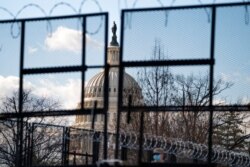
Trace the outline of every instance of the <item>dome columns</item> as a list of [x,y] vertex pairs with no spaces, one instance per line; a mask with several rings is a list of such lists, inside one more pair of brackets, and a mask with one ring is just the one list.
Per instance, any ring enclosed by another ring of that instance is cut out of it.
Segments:
[[111,65],[119,65],[119,47],[109,47],[108,50],[108,63]]

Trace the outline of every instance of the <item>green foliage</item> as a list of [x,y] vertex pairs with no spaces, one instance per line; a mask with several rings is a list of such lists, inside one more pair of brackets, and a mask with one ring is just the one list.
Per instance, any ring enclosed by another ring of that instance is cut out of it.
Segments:
[[219,114],[218,115],[216,126],[214,129],[214,144],[218,144],[224,147],[229,150],[241,150],[245,148],[244,141],[238,143],[237,141],[244,136],[243,125],[244,121],[243,123],[244,118],[245,118],[243,114],[238,112],[227,112]]

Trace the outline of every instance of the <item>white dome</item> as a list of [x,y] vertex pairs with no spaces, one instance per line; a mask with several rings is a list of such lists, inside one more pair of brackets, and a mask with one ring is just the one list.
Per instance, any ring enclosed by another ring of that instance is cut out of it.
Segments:
[[[89,98],[90,97],[103,97],[104,79],[104,71],[100,72],[91,78],[85,87],[85,97]],[[117,97],[119,73],[117,69],[113,69],[111,68],[109,72],[109,96],[112,97]],[[137,91],[141,92],[141,90],[138,84],[133,77],[128,74],[125,71],[124,76],[123,85],[123,89],[124,91],[129,90]]]
[[[95,75],[89,80],[85,86],[84,103],[84,107],[88,108],[92,108],[95,100],[97,103],[97,107],[103,107],[104,95],[104,70]],[[115,123],[117,110],[118,96],[118,87],[119,73],[118,68],[111,67],[109,71],[109,96],[108,123],[108,127],[109,131],[114,132],[115,130]],[[134,78],[130,75],[124,72],[123,87],[123,101],[122,103],[126,105],[128,101],[128,96],[131,95],[133,100],[131,101],[136,104],[143,104],[142,92],[140,87]],[[111,45],[108,49],[108,62],[111,66],[114,65],[119,65],[119,46],[114,35],[112,39]],[[76,122],[75,126],[87,129],[90,129],[91,121],[90,116],[80,115],[76,117]],[[104,119],[101,115],[97,116],[96,129],[103,130],[103,123]]]
[[[104,71],[101,71],[90,79],[85,87],[85,98],[92,98],[103,97],[104,79]],[[123,91],[126,92],[134,94],[135,93],[141,95],[141,90],[138,84],[133,77],[128,74],[124,71],[123,87]],[[119,73],[118,68],[110,68],[109,75],[109,96],[112,97],[116,97],[117,99]],[[111,65],[118,65],[119,63],[119,46],[110,46],[108,49],[108,63]]]

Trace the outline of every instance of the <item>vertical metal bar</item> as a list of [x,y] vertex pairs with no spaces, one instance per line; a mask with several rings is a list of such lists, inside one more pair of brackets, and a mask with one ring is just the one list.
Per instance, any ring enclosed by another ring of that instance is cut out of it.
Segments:
[[30,167],[29,162],[31,158],[30,155],[31,155],[30,151],[31,143],[31,132],[30,134],[31,130],[31,124],[29,123],[27,123],[27,128],[28,126],[27,131],[27,140],[26,138],[27,142],[27,160],[26,158],[27,167]]
[[76,151],[74,149],[73,156],[73,165],[76,165]]
[[30,167],[32,166],[32,164],[33,160],[32,162],[33,156],[33,152],[34,148],[33,150],[34,144],[34,123],[32,123],[31,130],[31,143],[30,154],[30,158],[29,163]]
[[147,153],[147,162],[151,162],[152,160],[153,155],[153,151],[152,150],[148,150]]
[[94,105],[91,112],[92,120],[91,124],[91,128],[94,132],[95,126],[95,121],[96,119],[95,114],[97,107],[97,102],[95,99],[94,104]]
[[118,94],[117,115],[117,119],[116,126],[117,124],[116,131],[116,139],[115,154],[115,158],[118,159],[119,151],[119,140],[120,124],[120,120],[121,110],[123,99],[123,76],[124,72],[123,61],[123,48],[124,30],[124,11],[122,11],[121,22],[121,29],[120,33],[121,33],[120,45],[119,62],[119,73],[118,90]]
[[129,124],[131,119],[131,109],[132,97],[133,96],[129,95],[128,100],[128,106],[127,119],[127,124]]
[[25,132],[24,136],[25,136],[23,140],[25,141],[23,141],[24,143],[24,152],[23,150],[24,154],[24,158],[23,162],[24,166],[29,166],[27,165],[28,153],[29,155],[28,148],[29,150],[28,144],[29,140],[28,135],[29,135],[28,130],[28,123],[26,122],[24,122],[25,126],[24,125]]
[[64,138],[63,136],[63,147],[62,160],[63,166],[67,166],[69,163],[69,139],[68,139],[70,135],[70,131],[69,127],[64,127],[63,134]]
[[85,64],[86,48],[86,37],[85,32],[86,34],[86,17],[83,17],[82,20],[82,68],[81,75],[82,79],[81,88],[81,111],[83,111],[84,105],[84,96],[85,92],[84,88],[85,78],[86,65]]
[[27,126],[28,124],[28,129],[27,127],[28,131],[27,130],[28,140],[27,138],[28,142],[27,145],[28,143],[27,154],[28,154],[27,157],[27,167],[30,167],[30,160],[32,159],[31,156],[31,146],[32,140],[31,142],[32,132],[31,133],[32,128],[31,130],[32,126],[31,127],[32,123],[28,123]]
[[209,121],[209,127],[208,144],[208,161],[209,165],[211,163],[212,153],[212,146],[213,128],[213,87],[214,69],[214,55],[215,43],[215,39],[216,21],[216,8],[214,5],[212,8],[212,15],[211,32],[211,36],[210,53],[210,59],[212,63],[210,65],[210,70],[209,87],[209,106],[210,110]]
[[17,144],[16,161],[16,166],[22,166],[23,162],[22,161],[22,155],[23,147],[22,149],[23,139],[23,118],[22,114],[23,104],[23,78],[24,60],[24,55],[25,37],[25,21],[21,21],[21,25],[20,50],[20,65],[19,78],[20,76],[19,85],[19,102],[18,106],[20,117],[17,122]]
[[121,150],[121,159],[124,161],[128,160],[127,159],[127,155],[128,149],[126,147],[122,147]]
[[62,165],[67,165],[65,164],[66,162],[66,127],[63,127],[62,143]]
[[[98,141],[93,140],[92,145],[93,145],[92,150],[92,156],[93,154],[92,159],[92,164],[96,164],[97,160],[98,162],[99,156],[99,148],[100,142]],[[100,134],[101,133],[97,133],[96,135],[98,139],[100,135]]]
[[88,165],[88,156],[89,156],[87,151],[86,153],[85,160],[85,164]]
[[143,150],[142,146],[143,148],[143,140],[144,126],[144,111],[141,111],[140,124],[140,132],[139,141],[139,145],[138,160],[138,165],[140,165],[142,161]]
[[107,51],[108,47],[108,14],[105,14],[105,31],[104,29],[105,35],[105,44],[104,48],[105,50],[104,61],[105,67],[104,76],[104,141],[103,148],[104,152],[103,157],[105,159],[107,159],[108,149],[107,151],[108,143],[108,138],[107,134],[108,128],[108,117],[109,99],[109,65],[107,61],[108,59]]
[[67,165],[69,165],[69,158],[70,152],[69,154],[70,150],[70,132],[71,134],[70,130],[71,131],[69,127],[67,127],[67,134],[66,145],[67,147],[66,148],[67,150],[66,151]]

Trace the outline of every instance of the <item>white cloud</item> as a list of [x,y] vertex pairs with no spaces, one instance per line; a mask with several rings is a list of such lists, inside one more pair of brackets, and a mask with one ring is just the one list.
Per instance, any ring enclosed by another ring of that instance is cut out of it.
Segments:
[[233,72],[229,74],[228,74],[221,72],[220,75],[220,77],[223,81],[228,82],[234,82],[232,83],[241,81],[242,78],[242,74],[238,72]]
[[[78,30],[67,28],[68,27],[59,26],[52,34],[51,36],[47,36],[45,40],[45,45],[47,48],[48,49],[52,51],[61,50],[68,51],[76,53],[80,53],[81,52],[82,44],[82,32]],[[91,39],[92,38],[88,35],[86,35],[86,37],[87,43],[88,43],[93,46],[96,47],[100,48],[102,46],[98,41]]]
[[87,33],[86,36],[86,41],[88,45],[92,45],[91,46],[99,49],[103,47],[103,44],[101,42],[91,38],[91,35],[90,37]]
[[230,81],[230,77],[231,79],[230,75],[224,73],[220,73],[220,76],[222,80],[227,82]]
[[11,93],[15,90],[17,90],[19,86],[19,78],[15,76],[8,76],[6,77],[0,76],[0,98],[2,98]]
[[67,79],[67,80],[64,84],[56,82],[53,80],[48,79],[46,80],[42,79],[38,82],[40,83],[34,87],[33,88],[33,93],[38,96],[49,97],[56,99],[58,99],[64,109],[73,109],[77,107],[77,103],[81,102],[80,101],[81,85],[81,80],[79,79]]
[[38,48],[33,47],[29,46],[28,48],[28,52],[29,54],[33,54],[38,51]]
[[226,104],[226,100],[224,99],[217,98],[213,100],[213,104],[216,105],[225,105]]
[[[67,79],[66,82],[62,83],[56,82],[56,80],[54,79],[41,79],[36,83],[34,83],[30,81],[24,80],[24,88],[32,90],[33,94],[39,97],[46,97],[54,99],[59,101],[62,106],[63,109],[72,109],[76,108],[78,103],[80,102],[81,84],[81,80],[79,79]],[[19,78],[15,76],[12,76],[4,77],[0,75],[0,98],[3,98],[10,95],[19,88]]]

